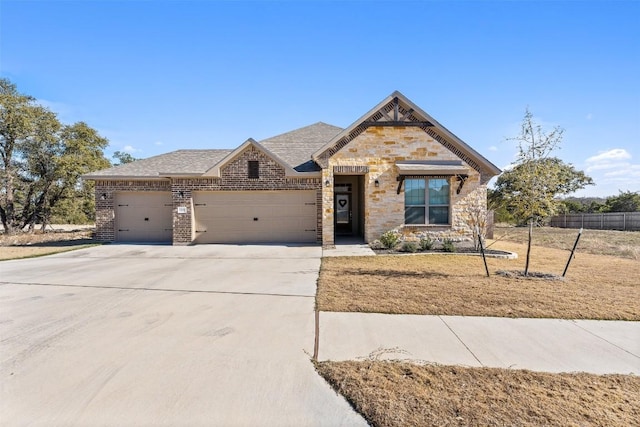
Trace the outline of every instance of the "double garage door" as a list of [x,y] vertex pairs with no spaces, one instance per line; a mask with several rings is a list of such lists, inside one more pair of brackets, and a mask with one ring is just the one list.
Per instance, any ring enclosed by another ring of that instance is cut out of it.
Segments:
[[116,241],[123,242],[134,242],[167,243],[172,241],[172,198],[170,192],[152,191],[154,192],[124,192],[116,194],[115,203],[115,229]]
[[193,197],[196,239],[194,243],[259,243],[282,242],[316,242],[317,215],[316,204],[316,191],[246,191],[194,192]]
[[[317,213],[315,191],[263,191],[209,192],[193,192],[195,239],[194,243],[260,243],[283,242],[316,242]],[[123,192],[117,194],[115,210],[116,242],[129,242],[170,243],[172,239],[173,227],[171,192]]]

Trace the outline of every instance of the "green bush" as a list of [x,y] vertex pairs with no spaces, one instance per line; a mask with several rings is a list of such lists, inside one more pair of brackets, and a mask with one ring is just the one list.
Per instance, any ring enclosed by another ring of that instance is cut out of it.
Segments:
[[417,252],[418,248],[417,242],[407,241],[403,243],[401,248],[402,252],[406,252],[413,253]]
[[445,239],[444,240],[442,246],[443,251],[448,252],[456,252],[456,248],[452,239],[447,238]]
[[398,244],[399,240],[399,238],[397,234],[392,231],[387,231],[380,237],[380,241],[385,248],[390,249],[394,249],[397,244]]
[[420,246],[421,250],[430,250],[432,249],[434,245],[434,241],[430,238],[428,237],[424,237],[420,239]]

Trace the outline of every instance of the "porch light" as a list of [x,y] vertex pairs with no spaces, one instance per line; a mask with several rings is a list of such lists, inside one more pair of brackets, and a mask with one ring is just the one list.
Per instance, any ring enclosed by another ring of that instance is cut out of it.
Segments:
[[328,187],[330,186],[330,181],[328,178],[325,182],[325,186]]
[[106,193],[102,193],[100,197],[100,200],[105,200],[107,199],[107,195]]
[[379,187],[380,185],[380,183],[378,179],[377,178],[374,182],[375,187]]
[[179,190],[178,195],[180,198],[184,198],[184,191],[180,191]]

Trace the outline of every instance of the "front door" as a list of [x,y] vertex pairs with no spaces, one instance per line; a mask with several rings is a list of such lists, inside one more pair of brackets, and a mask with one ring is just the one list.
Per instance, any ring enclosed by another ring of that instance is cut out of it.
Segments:
[[335,193],[335,230],[337,234],[348,234],[352,233],[352,217],[351,194],[347,193]]

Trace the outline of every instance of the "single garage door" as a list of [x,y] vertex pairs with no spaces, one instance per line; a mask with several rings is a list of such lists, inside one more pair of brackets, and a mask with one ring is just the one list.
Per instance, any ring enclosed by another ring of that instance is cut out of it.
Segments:
[[116,242],[137,242],[164,243],[172,241],[172,200],[170,192],[122,192],[116,194],[115,218],[116,228]]
[[280,242],[316,242],[317,213],[316,208],[316,191],[258,191],[216,192],[193,192],[195,219],[196,243],[257,243]]

